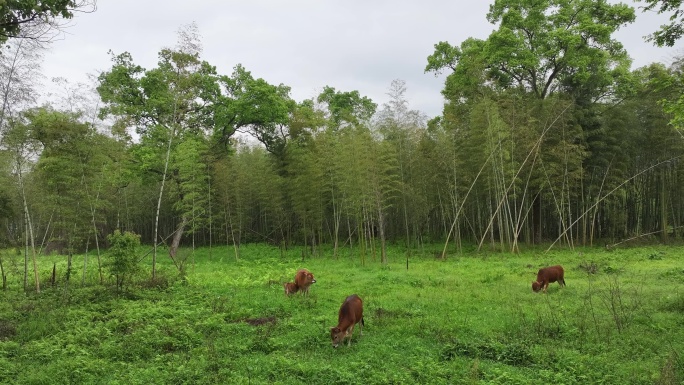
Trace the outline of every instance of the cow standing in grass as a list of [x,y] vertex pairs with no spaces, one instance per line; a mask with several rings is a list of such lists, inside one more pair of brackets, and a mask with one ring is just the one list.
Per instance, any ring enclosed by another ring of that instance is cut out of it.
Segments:
[[299,291],[303,292],[303,293],[308,296],[309,288],[312,284],[316,282],[313,274],[306,269],[299,269],[295,275],[294,282],[289,282],[284,284],[285,294],[288,295],[293,294]]
[[549,284],[554,282],[558,282],[561,287],[565,287],[564,275],[564,271],[563,266],[558,265],[542,268],[538,272],[536,281],[532,282],[532,290],[535,292],[542,290],[546,292]]
[[332,341],[332,346],[336,349],[341,342],[343,343],[345,338],[349,338],[348,345],[350,347],[354,326],[358,323],[360,323],[360,335],[362,335],[362,330],[364,325],[363,316],[363,304],[361,299],[358,295],[354,294],[347,297],[341,306],[338,315],[338,326],[331,328],[330,332]]

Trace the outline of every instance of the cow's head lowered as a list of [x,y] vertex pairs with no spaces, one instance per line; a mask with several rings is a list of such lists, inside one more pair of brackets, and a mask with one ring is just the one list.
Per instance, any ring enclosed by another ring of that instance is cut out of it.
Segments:
[[363,319],[363,302],[359,296],[354,294],[347,297],[340,308],[338,315],[338,324],[330,329],[330,333],[333,347],[337,348],[339,344],[344,342],[345,337],[349,339],[348,345],[350,345],[355,324],[360,324],[360,333],[361,335],[364,322]]
[[536,281],[532,282],[532,289],[534,292],[538,292],[541,290],[546,291],[550,283],[558,282],[561,287],[565,287],[564,272],[564,268],[560,265],[556,265],[539,269]]
[[332,342],[332,347],[337,348],[342,341],[347,337],[347,332],[346,330],[342,330],[338,327],[332,327],[330,331],[331,338]]
[[533,282],[532,283],[532,290],[535,292],[539,292],[541,290],[542,286],[539,282],[535,281]]

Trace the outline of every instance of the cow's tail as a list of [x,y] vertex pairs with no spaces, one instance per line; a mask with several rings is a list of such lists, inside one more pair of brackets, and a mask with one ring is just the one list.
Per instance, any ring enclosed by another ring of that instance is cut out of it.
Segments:
[[362,317],[361,320],[361,324],[364,328],[365,326],[364,317]]

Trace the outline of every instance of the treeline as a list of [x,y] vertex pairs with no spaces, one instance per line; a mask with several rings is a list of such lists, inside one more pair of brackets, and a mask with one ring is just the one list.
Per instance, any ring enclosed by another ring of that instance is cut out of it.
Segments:
[[[327,86],[315,99],[294,102],[286,85],[271,85],[238,65],[231,75],[220,75],[213,66],[202,60],[195,26],[186,26],[179,34],[178,47],[161,49],[156,68],[142,69],[128,53],[112,55],[112,67],[97,78],[98,117],[72,103],[69,108],[33,107],[26,81],[30,69],[5,54],[1,57],[3,94],[0,202],[4,245],[30,248],[34,254],[54,249],[66,253],[101,248],[116,229],[140,234],[144,244],[164,245],[174,259],[179,245],[237,245],[248,242],[267,242],[281,246],[304,245],[314,252],[321,246],[375,248],[384,261],[384,242],[397,242],[413,248],[425,242],[448,241],[457,247],[464,241],[499,250],[517,251],[520,244],[544,243],[569,246],[611,243],[647,236],[667,241],[684,235],[682,161],[684,142],[676,124],[679,113],[667,103],[682,96],[683,63],[655,64],[632,71],[627,53],[610,35],[635,17],[632,8],[600,2],[566,2],[543,10],[532,4],[524,11],[498,0],[487,15],[490,22],[500,25],[487,40],[467,39],[458,47],[441,41],[428,59],[427,72],[449,71],[443,94],[446,100],[443,115],[428,121],[422,113],[410,109],[402,80],[391,83],[388,102],[380,106],[356,91],[344,92]],[[33,53],[15,43],[12,47],[17,56]]]

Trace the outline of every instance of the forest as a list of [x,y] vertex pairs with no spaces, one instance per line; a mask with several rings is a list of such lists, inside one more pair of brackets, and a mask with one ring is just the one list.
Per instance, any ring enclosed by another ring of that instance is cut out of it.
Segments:
[[[281,247],[301,246],[315,256],[322,245],[332,245],[334,256],[343,247],[359,247],[384,259],[388,242],[413,249],[428,243],[445,242],[458,249],[465,242],[492,250],[515,252],[530,244],[547,247],[612,246],[633,241],[672,242],[684,237],[684,165],[683,114],[684,60],[632,69],[629,53],[612,35],[639,16],[631,6],[603,1],[494,1],[486,18],[497,27],[487,39],[468,38],[457,45],[438,41],[426,62],[425,73],[447,73],[443,94],[445,101],[442,115],[430,119],[410,107],[405,82],[399,79],[388,85],[389,102],[379,105],[359,93],[326,86],[316,98],[294,101],[286,84],[270,84],[238,64],[230,75],[218,73],[215,66],[202,59],[201,42],[195,24],[180,28],[176,47],[160,49],[156,67],[143,69],[128,52],[111,53],[111,66],[95,78],[96,103],[86,103],[84,91],[67,85],[68,94],[61,102],[38,104],[32,79],[39,66],[41,43],[10,23],[1,24],[6,47],[0,56],[0,181],[0,246],[22,249],[30,258],[49,253],[74,254],[108,247],[108,237],[117,230],[139,234],[142,242],[176,260],[178,247],[229,246],[237,252],[242,243],[267,243]],[[670,2],[649,1],[651,9],[676,10]],[[66,15],[50,8],[46,20]],[[657,44],[659,36],[677,40],[676,34],[651,35]]]

